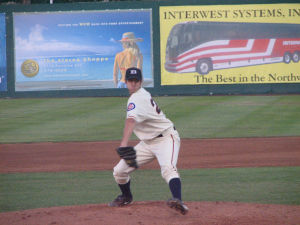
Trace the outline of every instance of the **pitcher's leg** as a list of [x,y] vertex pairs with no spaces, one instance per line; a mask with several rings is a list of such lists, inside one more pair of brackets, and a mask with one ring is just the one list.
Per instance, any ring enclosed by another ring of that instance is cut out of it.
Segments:
[[[114,177],[120,189],[122,194],[118,196],[113,201],[109,203],[109,206],[116,207],[127,205],[131,203],[133,199],[132,194],[130,188],[130,173],[134,171],[136,168],[128,166],[125,160],[121,159],[118,164],[114,167],[113,174]],[[136,158],[138,166],[142,166],[142,165],[151,161],[155,158],[154,154],[150,151],[148,150],[147,146],[144,142],[140,142],[139,144],[134,147],[136,151]]]
[[136,169],[133,167],[129,167],[126,163],[124,159],[121,159],[118,164],[114,167],[113,171],[113,175],[115,179],[115,181],[119,184],[127,184],[130,179],[130,173]]
[[154,152],[157,159],[161,168],[161,173],[166,182],[169,183],[171,179],[180,177],[178,172],[177,169],[177,164],[178,156],[180,148],[180,140],[179,136],[175,133],[174,134],[170,134],[165,137],[164,137],[157,142],[155,143],[153,152]]
[[[113,174],[115,179],[118,184],[127,184],[130,179],[130,175],[128,175],[136,169],[137,168],[131,167],[130,167],[126,164],[125,160],[121,159],[118,164],[114,167]],[[134,147],[134,148],[136,151],[136,159],[138,166],[141,166],[146,163],[150,162],[155,158],[154,154],[150,151],[149,152],[147,145],[143,142],[141,142]]]
[[131,203],[132,203],[133,197],[132,199],[132,194],[130,188],[130,178],[129,174],[137,168],[131,167],[130,167],[126,164],[125,160],[121,159],[117,165],[115,166],[113,171],[113,175],[121,191],[121,195],[118,195],[113,201],[108,204],[111,207],[119,207],[127,205]]
[[177,210],[182,214],[186,214],[189,210],[187,206],[182,202],[181,197],[181,182],[179,174],[177,170],[177,163],[180,146],[180,138],[177,132],[171,134],[158,141],[155,146],[155,154],[159,162],[161,168],[161,172],[162,176],[169,185],[170,190],[172,194],[172,198],[167,201],[168,206]]
[[138,166],[141,166],[150,162],[154,160],[155,159],[155,155],[151,150],[151,146],[142,141],[133,148],[136,150],[136,158]]

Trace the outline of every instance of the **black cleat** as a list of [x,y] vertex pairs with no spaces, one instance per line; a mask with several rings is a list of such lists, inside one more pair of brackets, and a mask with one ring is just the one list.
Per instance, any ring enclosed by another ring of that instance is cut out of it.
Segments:
[[124,195],[119,195],[118,197],[108,204],[108,206],[113,207],[120,207],[128,205],[132,203],[133,199],[132,197],[122,196]]
[[167,205],[171,208],[173,208],[178,211],[182,214],[184,215],[187,214],[189,209],[188,208],[182,201],[176,198],[171,198],[173,199],[169,199],[167,202]]

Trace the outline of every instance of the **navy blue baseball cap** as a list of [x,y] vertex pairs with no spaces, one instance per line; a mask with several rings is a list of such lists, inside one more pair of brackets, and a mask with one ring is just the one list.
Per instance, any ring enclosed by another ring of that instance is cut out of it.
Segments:
[[142,74],[141,70],[135,67],[131,67],[132,68],[128,68],[126,71],[126,73],[125,80],[129,80],[134,79],[138,81],[141,81],[142,79]]

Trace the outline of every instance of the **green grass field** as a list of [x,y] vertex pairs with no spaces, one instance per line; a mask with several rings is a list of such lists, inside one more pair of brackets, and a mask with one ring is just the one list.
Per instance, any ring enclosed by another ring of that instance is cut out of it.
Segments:
[[[300,136],[300,94],[291,96],[221,96],[203,97],[199,96],[187,97],[159,97],[155,99],[164,112],[175,124],[180,133],[182,138],[208,138],[286,136]],[[127,98],[103,97],[105,98],[74,98],[52,99],[0,99],[0,143],[58,141],[86,141],[117,140],[121,139],[122,132],[126,110]]]
[[[300,94],[289,96],[230,96],[156,97],[155,100],[167,115],[175,124],[180,133],[182,138],[211,138],[244,137],[295,136],[300,136]],[[75,98],[43,99],[0,99],[0,143],[34,142],[91,141],[116,140],[121,139],[126,109],[127,98]],[[185,201],[233,201],[300,205],[300,167],[272,167],[268,168],[240,168],[180,170],[183,181],[183,196]],[[118,193],[118,189],[113,178],[111,171],[88,171],[90,172],[34,173],[24,173],[0,174],[0,212],[55,206],[101,203],[105,203],[109,201]],[[158,170],[139,170],[134,173],[132,189],[136,201],[149,200],[160,200],[169,198],[170,194],[167,186],[162,179]]]
[[[251,202],[273,204],[287,204],[300,205],[300,167],[280,167],[276,168],[248,168],[204,169],[182,170],[181,174],[183,182],[183,197],[185,201],[228,201]],[[91,171],[88,172],[35,173],[0,174],[1,184],[0,189],[1,193],[0,212],[55,206],[107,203],[113,199],[119,192],[112,175],[111,171]],[[154,170],[139,170],[132,174],[132,190],[135,201],[160,200],[166,200],[171,197],[167,185],[160,175],[160,171]]]

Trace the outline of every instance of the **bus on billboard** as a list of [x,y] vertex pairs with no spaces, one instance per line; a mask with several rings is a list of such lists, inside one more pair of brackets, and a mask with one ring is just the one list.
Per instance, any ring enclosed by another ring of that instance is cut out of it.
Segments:
[[195,72],[204,75],[214,70],[241,67],[265,64],[278,63],[298,63],[300,55],[300,24],[243,23],[233,22],[204,22],[196,21],[194,22],[184,22],[174,25],[169,34],[167,41],[165,60],[165,68],[168,72],[177,73],[188,73]]

